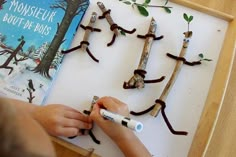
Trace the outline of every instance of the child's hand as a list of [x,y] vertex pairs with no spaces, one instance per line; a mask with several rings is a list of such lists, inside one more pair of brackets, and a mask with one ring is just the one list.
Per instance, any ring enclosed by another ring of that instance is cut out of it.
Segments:
[[89,117],[84,115],[78,111],[72,108],[63,105],[57,104],[51,104],[49,105],[36,107],[33,111],[32,114],[33,118],[40,123],[49,134],[55,136],[61,136],[70,137],[74,136],[81,135],[80,129],[91,129],[92,127],[92,122]]
[[116,142],[118,140],[122,140],[122,138],[125,138],[131,134],[133,134],[133,132],[129,129],[125,127],[105,119],[100,115],[100,108],[105,108],[110,111],[124,116],[129,117],[129,111],[127,105],[117,99],[110,97],[104,97],[102,98],[101,98],[94,104],[93,109],[90,115],[91,119],[98,125],[99,125],[104,132],[112,139]]
[[151,155],[149,152],[139,139],[135,135],[132,130],[116,123],[112,122],[109,120],[105,120],[100,114],[100,108],[105,108],[110,111],[114,112],[127,117],[129,116],[129,111],[127,105],[117,99],[110,97],[104,97],[100,99],[99,99],[95,105],[94,103],[93,109],[90,115],[91,119],[98,125],[99,125],[104,132],[114,141],[124,154],[127,157],[151,157]]

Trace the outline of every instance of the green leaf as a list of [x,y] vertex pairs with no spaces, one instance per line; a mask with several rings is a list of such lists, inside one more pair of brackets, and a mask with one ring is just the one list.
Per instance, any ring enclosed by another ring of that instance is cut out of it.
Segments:
[[126,33],[125,32],[121,30],[120,32],[122,36],[123,35],[126,36]]
[[202,59],[205,61],[212,61],[212,59]]
[[183,16],[186,21],[189,22],[189,19],[187,14],[185,13],[184,12]]
[[122,2],[128,5],[131,5],[132,3],[128,1],[127,1]]
[[142,6],[137,6],[138,10],[139,10],[140,14],[147,17],[149,14],[147,10]]
[[133,0],[131,1],[135,3],[136,1],[137,0]]
[[169,7],[164,7],[164,8],[167,13],[171,13],[171,9],[167,8]]
[[193,16],[190,16],[188,19],[189,24],[193,19]]
[[150,0],[145,0],[145,3],[148,4],[152,1]]
[[201,52],[198,56],[201,58],[204,58],[204,56]]

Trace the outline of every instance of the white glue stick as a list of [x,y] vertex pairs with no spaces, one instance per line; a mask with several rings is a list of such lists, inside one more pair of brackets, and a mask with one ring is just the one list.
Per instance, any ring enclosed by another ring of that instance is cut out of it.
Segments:
[[131,119],[127,117],[125,117],[121,115],[108,111],[104,109],[100,109],[100,114],[105,118],[116,123],[120,124],[137,132],[141,132],[143,128],[143,124],[142,123]]

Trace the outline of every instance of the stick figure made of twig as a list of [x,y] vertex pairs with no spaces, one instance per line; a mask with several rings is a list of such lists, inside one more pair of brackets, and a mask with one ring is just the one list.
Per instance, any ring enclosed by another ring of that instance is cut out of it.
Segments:
[[113,38],[112,39],[107,45],[107,46],[111,46],[115,41],[116,38],[119,34],[119,30],[123,31],[124,32],[129,34],[133,34],[136,30],[134,27],[134,29],[130,31],[123,28],[115,23],[112,18],[110,14],[111,10],[109,8],[108,11],[102,2],[97,2],[98,7],[100,8],[103,13],[103,15],[98,17],[100,18],[98,19],[102,19],[106,18],[107,21],[110,25],[110,30],[114,32]]
[[63,54],[67,54],[71,52],[81,48],[82,50],[87,52],[90,57],[96,62],[99,62],[99,60],[95,58],[91,52],[88,47],[91,44],[88,41],[90,33],[95,31],[96,32],[101,32],[101,29],[95,28],[93,28],[93,26],[95,23],[97,17],[97,13],[95,12],[93,12],[91,17],[90,20],[89,24],[86,26],[85,26],[81,24],[80,27],[85,30],[85,32],[84,36],[83,41],[80,42],[80,45],[77,46],[68,50],[64,51],[62,51]]

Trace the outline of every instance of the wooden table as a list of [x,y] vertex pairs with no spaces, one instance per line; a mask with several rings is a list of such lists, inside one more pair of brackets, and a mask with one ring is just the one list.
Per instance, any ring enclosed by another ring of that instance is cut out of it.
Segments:
[[[234,61],[232,72],[230,78],[224,100],[222,108],[211,140],[205,153],[205,157],[231,157],[236,156],[236,140],[235,142],[236,136],[236,100],[235,96],[236,90],[236,61]],[[189,0],[187,1],[195,2],[201,5],[223,12],[236,16],[236,0],[207,0],[209,1],[201,0]],[[59,144],[54,142],[55,147],[58,157],[84,157],[77,154],[76,151],[83,152],[84,156],[89,156],[85,150],[76,147],[68,143],[63,143]],[[69,147],[70,149],[65,148]]]
[[[216,126],[215,130],[213,134],[212,139],[206,152],[206,157],[231,157],[236,156],[236,140],[235,142],[236,136],[236,100],[235,96],[236,90],[236,61],[234,60],[233,68],[231,74],[223,105]],[[192,0],[190,1],[196,2],[200,4],[235,16],[236,18],[236,1],[234,0],[226,0],[222,1],[218,0],[207,0],[209,1],[201,0]],[[234,40],[236,39],[231,39]]]

